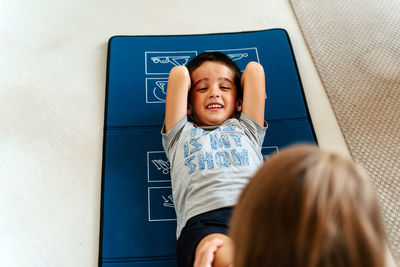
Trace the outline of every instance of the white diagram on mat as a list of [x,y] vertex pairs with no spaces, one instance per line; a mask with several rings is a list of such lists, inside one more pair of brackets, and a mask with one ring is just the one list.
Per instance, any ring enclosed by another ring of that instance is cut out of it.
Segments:
[[165,103],[167,89],[168,79],[167,77],[165,78],[146,78],[146,103]]
[[263,160],[265,161],[269,158],[271,154],[276,153],[280,152],[279,151],[279,150],[278,146],[265,146],[264,148],[263,146],[261,151],[263,156]]
[[164,151],[148,151],[147,154],[147,170],[148,182],[170,182],[170,164],[168,160]]
[[162,52],[150,51],[145,51],[145,74],[169,74],[170,70],[175,66],[181,66],[179,65],[185,66],[193,58],[197,55],[197,51],[166,51]]
[[173,199],[173,195],[172,194],[168,195],[167,197],[164,197],[162,194],[163,201],[164,199],[163,206],[166,207],[171,208],[175,208]]
[[174,202],[172,194],[172,190],[171,187],[148,187],[148,221],[172,221],[176,220],[176,216]]
[[170,166],[169,162],[162,159],[155,159],[150,161],[156,166],[157,170],[161,170],[163,174],[169,174],[170,170]]
[[237,61],[242,59],[243,58],[244,58],[248,57],[248,53],[232,53],[227,55],[234,61]]
[[190,56],[166,56],[164,57],[158,56],[154,57],[151,57],[151,60],[156,64],[166,64],[170,63],[174,65],[175,66],[185,66],[188,62],[190,58]]
[[242,48],[228,49],[224,49],[206,50],[209,52],[213,51],[217,51],[222,52],[228,55],[238,66],[243,72],[246,66],[249,62],[254,61],[260,63],[257,47],[251,47],[249,48]]

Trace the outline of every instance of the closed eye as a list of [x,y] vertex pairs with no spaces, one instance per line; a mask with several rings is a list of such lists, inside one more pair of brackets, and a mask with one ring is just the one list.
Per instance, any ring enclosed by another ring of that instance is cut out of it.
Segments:
[[229,90],[231,88],[229,87],[223,86],[219,87],[223,90]]

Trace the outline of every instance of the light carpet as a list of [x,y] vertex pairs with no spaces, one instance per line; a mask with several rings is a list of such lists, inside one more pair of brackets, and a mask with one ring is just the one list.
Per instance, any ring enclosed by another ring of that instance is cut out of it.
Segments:
[[398,263],[400,259],[400,166],[399,162],[400,154],[400,0],[341,0],[337,1],[303,0],[291,0],[294,11],[332,105],[348,146],[354,159],[362,165],[368,172],[377,192],[388,237],[389,245]]

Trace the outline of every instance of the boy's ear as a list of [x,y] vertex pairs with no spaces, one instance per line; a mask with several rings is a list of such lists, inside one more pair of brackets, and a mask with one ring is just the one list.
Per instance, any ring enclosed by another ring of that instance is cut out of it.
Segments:
[[187,109],[187,114],[190,115],[192,114],[191,106],[189,103]]
[[242,110],[242,100],[240,99],[239,98],[236,102],[236,110],[237,112],[241,112]]

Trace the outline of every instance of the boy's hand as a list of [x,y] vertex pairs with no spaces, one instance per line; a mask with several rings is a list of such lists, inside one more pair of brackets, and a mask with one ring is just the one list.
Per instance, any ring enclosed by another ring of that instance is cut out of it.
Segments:
[[223,244],[223,240],[216,238],[206,242],[200,247],[196,258],[193,266],[196,267],[211,267],[214,260],[214,255],[218,248],[222,246]]

